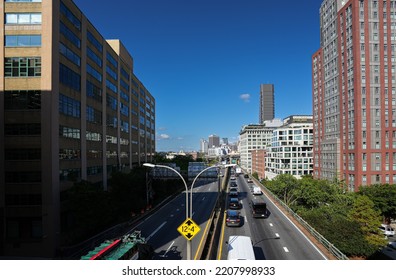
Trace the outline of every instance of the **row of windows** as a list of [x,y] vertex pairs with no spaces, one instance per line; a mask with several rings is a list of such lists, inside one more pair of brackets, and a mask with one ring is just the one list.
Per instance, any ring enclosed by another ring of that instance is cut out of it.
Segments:
[[87,56],[100,67],[102,67],[102,60],[92,49],[87,46],[86,51],[87,49]]
[[40,47],[41,45],[41,35],[6,35],[5,38],[5,46],[8,47]]
[[5,57],[5,69],[4,73],[5,77],[34,77],[41,76],[41,57]]
[[5,18],[5,23],[8,24],[41,24],[42,22],[42,17],[41,13],[6,13]]
[[35,90],[24,91],[20,91],[16,90],[17,91],[5,91],[4,94],[4,100],[5,104],[4,106],[5,110],[36,110],[41,108],[41,91]]
[[42,198],[41,194],[6,194],[5,197],[5,202],[6,206],[24,206],[41,205],[42,203]]
[[67,27],[64,23],[60,22],[60,33],[64,35],[69,41],[79,49],[80,49],[81,45],[81,41],[77,35]]
[[86,65],[87,73],[88,73],[93,77],[100,82],[102,82],[102,75],[90,65],[88,64]]
[[64,56],[70,61],[79,66],[81,65],[81,61],[80,56],[67,47],[62,43],[60,43],[60,53]]
[[42,2],[42,0],[5,0],[5,2]]
[[5,135],[8,136],[27,136],[40,135],[41,133],[41,124],[33,123],[34,124],[29,123],[25,123],[23,124],[5,124]]
[[5,159],[8,160],[40,160],[41,158],[41,149],[5,149]]
[[37,183],[41,182],[41,171],[30,171],[28,172],[5,172],[5,182],[8,183]]
[[66,7],[62,1],[61,0],[60,6],[60,10],[61,14],[63,14],[73,25],[75,27],[79,30],[81,30],[81,23],[79,19]]

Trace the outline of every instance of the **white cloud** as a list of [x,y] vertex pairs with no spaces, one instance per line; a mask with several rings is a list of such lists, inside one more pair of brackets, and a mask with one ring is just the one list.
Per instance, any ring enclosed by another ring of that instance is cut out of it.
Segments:
[[161,134],[158,136],[158,140],[166,140],[170,139],[170,136],[167,134]]
[[245,102],[250,102],[250,96],[251,98],[250,94],[242,94],[240,95],[240,99],[241,99]]

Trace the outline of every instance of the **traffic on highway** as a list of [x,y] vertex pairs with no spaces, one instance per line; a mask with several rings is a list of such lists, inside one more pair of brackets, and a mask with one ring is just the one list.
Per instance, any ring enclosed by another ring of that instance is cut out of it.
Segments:
[[[216,260],[227,260],[230,247],[230,237],[241,236],[246,236],[250,238],[254,254],[254,258],[258,260],[320,260],[327,259],[324,254],[294,225],[292,221],[265,196],[260,187],[255,185],[249,176],[242,173],[235,174],[235,170],[232,168],[230,179],[227,183],[225,198],[225,210],[224,217],[221,222],[221,228],[220,237],[214,240],[218,244],[212,244],[216,251]],[[192,195],[192,219],[200,229],[195,232],[189,232],[188,238],[179,233],[180,228],[186,220],[185,205],[185,192],[180,194],[154,213],[139,223],[133,230],[139,230],[146,240],[154,249],[153,259],[167,259],[171,260],[184,259],[189,259],[187,253],[187,239],[194,235],[191,241],[191,259],[199,259],[204,246],[209,229],[209,221],[220,194],[223,177],[219,176],[219,180],[202,180],[194,187]]]

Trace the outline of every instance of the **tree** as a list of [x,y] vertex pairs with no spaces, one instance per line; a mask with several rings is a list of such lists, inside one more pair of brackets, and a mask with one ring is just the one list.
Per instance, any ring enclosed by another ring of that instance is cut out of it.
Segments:
[[379,210],[384,219],[386,223],[390,223],[390,220],[396,218],[396,185],[391,185],[387,184],[383,185],[379,184],[375,184],[377,185],[365,186],[360,187],[358,194],[364,195],[369,197],[374,203],[375,208]]
[[290,207],[298,198],[298,197],[294,191],[299,187],[299,181],[293,176],[289,174],[279,174],[275,179],[271,181],[268,185],[271,191],[280,198]]
[[386,241],[380,233],[377,226],[381,223],[381,216],[380,211],[375,209],[373,201],[371,201],[369,197],[362,195],[358,195],[351,209],[347,217],[352,221],[357,222],[368,243],[375,249],[386,245]]

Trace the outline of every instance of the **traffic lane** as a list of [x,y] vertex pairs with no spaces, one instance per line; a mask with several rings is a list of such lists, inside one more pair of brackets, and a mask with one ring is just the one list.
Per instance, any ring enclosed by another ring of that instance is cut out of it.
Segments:
[[[276,243],[279,246],[278,251],[282,252],[282,256],[286,259],[297,260],[322,260],[327,258],[320,251],[300,230],[272,201],[264,194],[264,197],[267,202],[267,207],[269,215],[262,226],[263,230],[267,230],[270,234],[269,235],[275,236],[277,240]],[[267,259],[273,259],[272,255],[267,255]],[[274,257],[279,255],[274,251],[270,254],[275,254]]]
[[[150,217],[141,223],[138,227],[146,238],[148,242],[154,249],[156,254],[155,259],[159,258],[174,259],[187,259],[186,252],[186,239],[180,235],[177,229],[186,219],[185,208],[185,192],[178,196],[172,201],[160,209]],[[193,219],[197,219],[197,223],[202,224],[200,227],[205,227],[205,223],[210,215],[210,209],[212,209],[217,197],[217,192],[207,191],[210,187],[214,190],[213,186],[205,187],[194,189],[193,198],[193,210],[194,214]],[[196,240],[200,240],[203,232],[199,232],[196,237],[193,238]],[[200,244],[195,245],[196,242],[192,242],[193,248],[198,246]]]
[[[242,201],[242,208],[238,210],[243,218],[243,222],[241,226],[239,227],[232,227],[226,226],[226,215],[224,215],[224,218],[222,222],[222,229],[220,241],[218,248],[220,248],[218,254],[217,259],[225,260],[227,259],[228,249],[227,243],[229,239],[230,236],[236,235],[251,236],[251,233],[249,223],[247,217],[249,213],[249,209],[250,208],[246,207],[246,203],[244,199],[242,197],[241,203]],[[228,205],[228,201],[226,201],[226,205]],[[228,200],[228,196],[226,199]]]
[[[294,260],[325,259],[324,255],[317,249],[285,215],[264,195],[264,198],[267,202],[267,206],[269,217],[265,219],[259,219],[248,216],[248,222],[249,220],[252,234],[252,240],[255,247],[258,259],[287,259]],[[250,192],[249,184],[245,181],[240,181],[240,185],[244,190],[248,189],[247,201],[250,200],[253,196]]]

